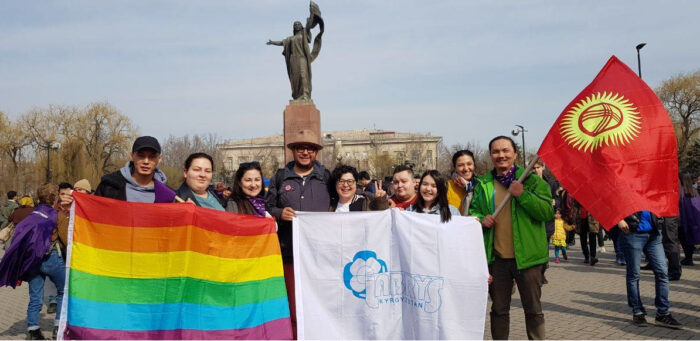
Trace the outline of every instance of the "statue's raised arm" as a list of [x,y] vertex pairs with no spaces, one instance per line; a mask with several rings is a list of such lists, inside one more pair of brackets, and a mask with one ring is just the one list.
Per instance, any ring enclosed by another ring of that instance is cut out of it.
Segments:
[[[319,6],[312,1],[310,3],[310,15],[307,19],[306,28],[302,26],[301,22],[297,21],[293,23],[293,35],[281,41],[276,41],[268,40],[267,45],[284,46],[283,53],[285,58],[289,80],[292,90],[292,98],[295,100],[311,100],[311,63],[315,60],[319,53],[321,48],[321,41],[324,30],[324,25]],[[317,26],[318,24],[320,31],[314,40],[314,44],[311,51],[308,45],[311,41],[311,29]]]

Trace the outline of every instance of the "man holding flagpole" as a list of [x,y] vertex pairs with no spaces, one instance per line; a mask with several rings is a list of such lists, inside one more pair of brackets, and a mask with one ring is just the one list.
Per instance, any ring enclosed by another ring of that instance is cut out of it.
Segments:
[[[476,187],[470,214],[479,218],[483,227],[483,232],[489,271],[494,280],[488,289],[492,300],[491,319],[491,331],[493,339],[509,339],[509,311],[514,280],[517,285],[526,317],[526,331],[529,339],[545,339],[544,315],[541,304],[542,266],[548,261],[548,245],[545,228],[545,222],[553,219],[552,199],[549,185],[541,178],[535,174],[516,166],[517,150],[513,139],[503,136],[499,136],[490,141],[489,148],[494,169],[481,178]],[[501,210],[496,213],[494,208],[503,201],[507,201]],[[522,176],[524,180],[518,181]]]

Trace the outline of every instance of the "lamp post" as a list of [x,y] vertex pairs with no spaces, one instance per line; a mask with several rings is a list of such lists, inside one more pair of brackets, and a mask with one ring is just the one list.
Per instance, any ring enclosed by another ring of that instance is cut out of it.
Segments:
[[640,51],[646,44],[647,43],[641,43],[636,46],[637,55],[638,59],[638,74],[641,79],[642,77],[641,70]]
[[51,182],[51,177],[50,158],[50,153],[52,149],[57,151],[60,147],[60,143],[56,142],[48,141],[45,146],[46,149],[47,147],[47,158],[46,177],[46,181],[47,183]]
[[525,142],[525,133],[527,130],[521,125],[516,125],[517,128],[513,129],[512,131],[512,135],[515,136],[520,135],[518,134],[522,133],[522,153],[523,167],[527,167],[526,155]]

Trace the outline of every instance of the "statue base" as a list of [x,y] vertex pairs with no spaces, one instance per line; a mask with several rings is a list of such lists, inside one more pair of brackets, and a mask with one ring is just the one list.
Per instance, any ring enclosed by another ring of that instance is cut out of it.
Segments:
[[[316,133],[319,137],[322,144],[322,139],[320,125],[320,112],[311,100],[290,100],[290,104],[285,107],[284,114],[284,136],[285,158],[285,164],[294,160],[293,151],[286,147],[288,143],[294,142],[293,140],[296,132],[303,130],[310,130]],[[320,151],[317,155],[317,159],[320,160]]]

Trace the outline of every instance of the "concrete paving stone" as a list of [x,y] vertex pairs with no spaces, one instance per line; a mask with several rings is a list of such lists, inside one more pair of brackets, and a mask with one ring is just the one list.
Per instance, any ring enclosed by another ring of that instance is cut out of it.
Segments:
[[[542,287],[542,300],[546,323],[546,335],[548,339],[678,339],[700,339],[700,266],[684,267],[681,281],[670,282],[671,313],[684,325],[684,330],[674,330],[651,325],[646,328],[640,328],[631,324],[631,310],[627,305],[625,281],[625,268],[614,264],[614,253],[610,252],[599,255],[600,262],[595,266],[583,264],[580,248],[574,245],[569,252],[570,257],[568,262],[554,263],[552,258],[546,274],[549,284]],[[0,288],[0,339],[24,339],[26,330],[26,309],[28,301],[27,283],[14,290],[7,287]],[[512,300],[510,335],[510,339],[527,339],[524,314],[517,291]],[[654,307],[654,278],[651,272],[643,270],[640,280],[641,295],[648,313],[647,319],[652,324],[656,311]],[[41,314],[40,325],[46,336],[50,336],[54,315],[46,315],[44,307]],[[491,339],[489,321],[490,301],[486,316],[485,339]],[[700,264],[700,256],[695,256],[695,261]]]

